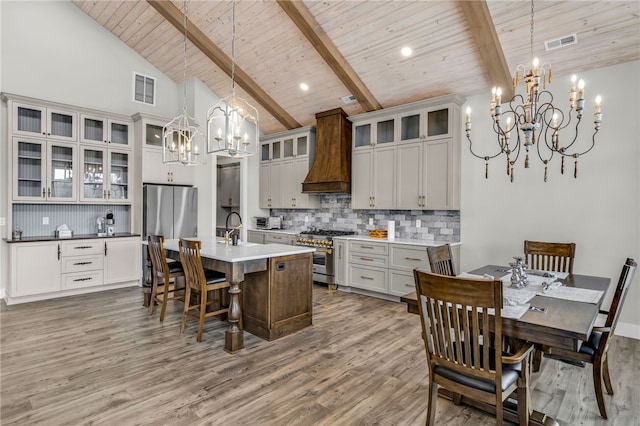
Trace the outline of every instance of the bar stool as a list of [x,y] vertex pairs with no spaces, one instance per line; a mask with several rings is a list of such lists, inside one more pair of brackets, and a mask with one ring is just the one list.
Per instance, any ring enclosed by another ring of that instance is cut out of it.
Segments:
[[[205,318],[229,313],[229,305],[224,303],[224,295],[223,290],[229,288],[230,284],[223,273],[215,271],[203,269],[200,253],[201,245],[201,241],[180,239],[179,244],[180,259],[184,269],[186,280],[183,317],[180,330],[183,334],[186,324],[186,320],[188,316],[198,320],[198,329],[196,340],[200,343]],[[191,300],[192,293],[198,294],[197,302],[192,304]],[[216,296],[214,300],[208,300],[208,293],[211,292]],[[207,307],[214,305],[214,310],[207,312]],[[192,309],[198,313],[191,313]]]
[[[164,320],[168,298],[168,294],[184,289],[185,285],[185,276],[181,262],[175,261],[168,264],[163,245],[164,237],[160,235],[148,235],[148,249],[152,264],[152,288],[149,307],[149,314],[153,313],[155,302],[162,303],[160,318],[161,323]],[[182,285],[178,287],[178,280]]]

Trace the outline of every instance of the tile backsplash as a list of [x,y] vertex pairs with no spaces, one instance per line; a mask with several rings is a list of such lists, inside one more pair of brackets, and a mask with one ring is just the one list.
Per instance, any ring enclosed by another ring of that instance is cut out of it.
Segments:
[[[130,215],[131,207],[123,205],[108,205],[46,204],[13,204],[12,214],[14,227],[19,226],[23,231],[23,237],[53,236],[58,226],[65,224],[77,235],[96,233],[96,221],[98,217],[103,217],[108,209],[113,212],[116,226],[116,232],[130,232]],[[43,217],[48,217],[49,225],[43,225]]]
[[[298,232],[313,226],[319,229],[330,229],[354,231],[360,235],[367,235],[369,230],[376,229],[387,229],[389,220],[395,221],[395,238],[450,242],[460,242],[460,212],[456,210],[352,210],[351,205],[351,196],[347,194],[322,194],[321,199],[321,208],[316,210],[288,209],[271,209],[271,216],[283,216],[283,227]],[[417,219],[421,222],[419,228],[416,223]],[[371,219],[373,219],[373,225],[369,225]]]

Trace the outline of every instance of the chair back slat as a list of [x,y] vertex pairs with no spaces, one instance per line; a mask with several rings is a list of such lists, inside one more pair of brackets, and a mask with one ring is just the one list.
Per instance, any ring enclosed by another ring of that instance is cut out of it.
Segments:
[[152,264],[153,273],[155,276],[159,272],[163,274],[163,276],[168,277],[169,275],[169,271],[165,253],[163,245],[164,237],[160,235],[148,235],[148,250]]
[[180,238],[179,243],[179,250],[181,262],[185,273],[186,285],[199,292],[203,291],[203,286],[206,286],[206,282],[200,252],[201,242],[196,240],[188,240]]
[[604,332],[598,350],[605,351],[609,340],[614,334],[616,325],[629,288],[634,276],[637,265],[636,261],[631,258],[627,258],[620,275],[619,279],[609,310],[605,324],[611,331]]
[[444,244],[446,245],[439,246],[427,247],[427,252],[429,260],[431,272],[443,275],[456,276],[456,270],[454,265],[450,244]]
[[[500,280],[459,278],[430,273],[416,269],[414,275],[418,297],[424,337],[427,341],[425,346],[431,369],[437,364],[486,379],[499,381],[501,373],[500,351],[494,351],[493,360],[490,351],[491,347],[501,348],[501,321],[500,310],[502,298],[502,285]],[[495,310],[494,319],[490,318],[489,309]]]
[[524,240],[524,251],[526,262],[530,268],[535,269],[559,272],[573,273],[573,262],[575,255],[575,243],[564,243],[542,242]]

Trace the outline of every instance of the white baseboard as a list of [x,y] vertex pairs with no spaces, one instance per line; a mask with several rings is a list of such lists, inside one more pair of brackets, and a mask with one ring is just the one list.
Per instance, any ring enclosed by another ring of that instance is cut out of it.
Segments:
[[615,329],[615,335],[631,338],[638,340],[640,340],[640,325],[630,323],[618,322]]

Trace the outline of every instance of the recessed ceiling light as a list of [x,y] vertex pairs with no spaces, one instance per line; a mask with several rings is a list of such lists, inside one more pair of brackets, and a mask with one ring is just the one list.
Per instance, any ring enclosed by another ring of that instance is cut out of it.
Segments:
[[412,52],[412,49],[409,47],[403,47],[401,50],[401,54],[406,57],[407,57],[411,56]]
[[301,90],[306,91],[310,88],[309,87],[306,83],[301,83],[299,87],[300,87]]

